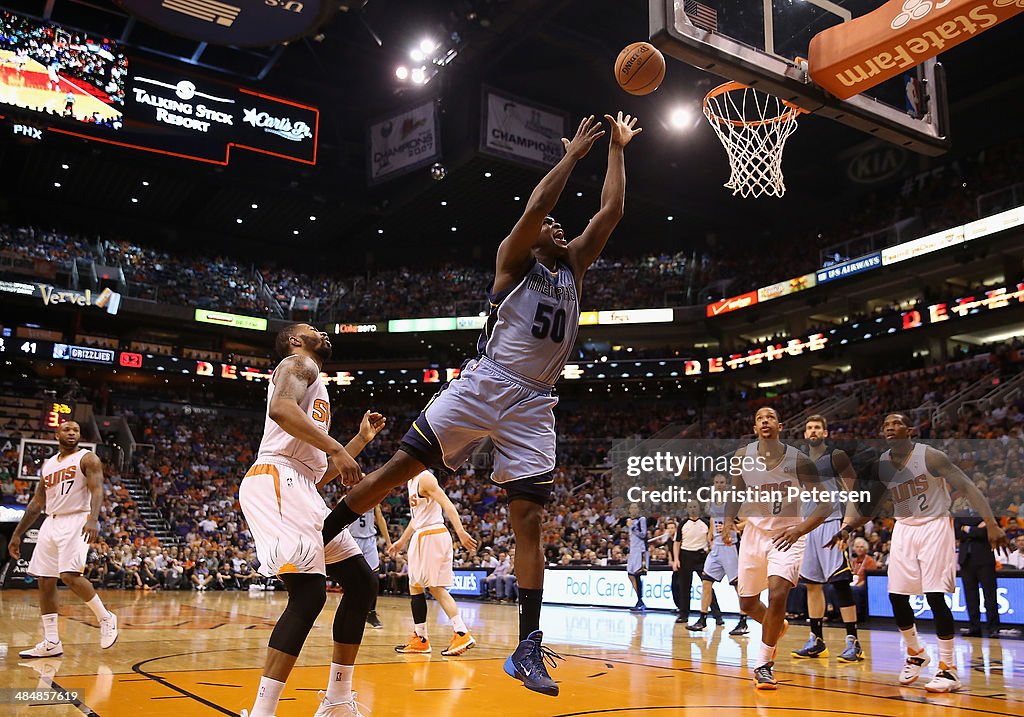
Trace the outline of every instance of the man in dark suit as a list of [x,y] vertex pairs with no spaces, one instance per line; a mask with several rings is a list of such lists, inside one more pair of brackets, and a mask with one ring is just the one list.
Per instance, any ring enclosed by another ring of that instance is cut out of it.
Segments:
[[955,517],[954,526],[955,534],[959,541],[958,564],[964,590],[964,597],[970,621],[970,628],[961,629],[961,634],[976,637],[981,637],[981,628],[979,594],[979,584],[983,592],[987,616],[987,626],[990,636],[998,636],[1000,628],[996,590],[995,557],[988,540],[985,522],[976,513]]

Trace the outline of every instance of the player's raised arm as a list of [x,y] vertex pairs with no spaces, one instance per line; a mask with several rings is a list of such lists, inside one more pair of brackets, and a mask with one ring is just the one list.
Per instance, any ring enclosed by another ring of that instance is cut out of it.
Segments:
[[932,474],[943,478],[954,488],[965,495],[968,501],[983,519],[989,540],[994,549],[1010,547],[1005,533],[999,525],[987,500],[971,479],[966,476],[961,469],[951,462],[946,454],[929,446],[926,450],[926,466]]
[[86,478],[86,486],[90,494],[90,514],[82,530],[82,534],[86,542],[91,544],[97,540],[99,531],[98,519],[104,496],[102,463],[95,453],[89,452],[82,457],[81,466]]
[[600,208],[581,235],[569,243],[569,260],[578,281],[600,255],[606,245],[611,233],[623,216],[625,187],[624,148],[643,129],[636,126],[637,118],[625,115],[620,111],[615,118],[605,114],[611,129],[607,169],[602,191]]
[[299,405],[310,385],[319,378],[319,369],[313,361],[305,356],[282,363],[274,373],[275,391],[268,408],[268,416],[286,433],[319,449],[325,451],[346,485],[353,485],[359,481],[362,475],[356,462],[340,443],[319,427]]
[[46,509],[46,491],[41,476],[32,498],[26,507],[22,518],[12,533],[8,546],[8,553],[16,560],[20,560],[20,543],[23,535],[36,521],[41,513]]
[[496,262],[496,270],[493,292],[498,293],[520,279],[531,265],[531,250],[537,240],[544,219],[554,208],[576,163],[588,153],[596,140],[604,134],[599,122],[595,123],[593,115],[582,120],[572,141],[562,137],[566,154],[543,178],[530,195],[523,214],[510,233],[499,245]]
[[459,513],[447,495],[440,487],[435,476],[427,471],[421,477],[418,484],[418,489],[421,494],[434,500],[439,504],[451,523],[461,544],[471,553],[475,552],[477,545],[476,541],[465,531]]

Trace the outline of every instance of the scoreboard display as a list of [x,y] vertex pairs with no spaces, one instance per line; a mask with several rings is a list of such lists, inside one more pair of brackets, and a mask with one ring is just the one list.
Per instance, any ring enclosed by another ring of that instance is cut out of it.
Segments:
[[9,118],[17,133],[30,132],[33,138],[42,141],[45,131],[208,163],[227,165],[235,148],[311,165],[316,164],[319,121],[318,108],[221,81],[198,76],[188,66],[169,63],[161,64],[130,54],[112,41],[0,10],[0,109],[6,104],[14,114]]
[[71,403],[58,401],[50,401],[45,405],[42,430],[55,430],[64,423],[72,419],[75,404]]

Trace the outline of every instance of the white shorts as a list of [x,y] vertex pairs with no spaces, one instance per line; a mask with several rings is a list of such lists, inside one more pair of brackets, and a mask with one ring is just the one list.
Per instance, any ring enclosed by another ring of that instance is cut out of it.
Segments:
[[239,501],[254,541],[262,575],[269,576],[291,573],[306,573],[326,575],[326,564],[332,564],[360,554],[360,549],[346,529],[325,547],[321,533],[324,519],[330,511],[313,482],[306,476],[294,469],[284,465],[263,463],[252,466],[242,481],[239,491]]
[[743,532],[740,543],[738,563],[738,592],[741,597],[759,596],[768,586],[768,576],[780,576],[794,585],[798,584],[806,541],[806,535],[802,537],[786,551],[779,550],[772,543],[773,536],[783,527],[763,529],[749,521]]
[[893,530],[887,572],[889,593],[905,595],[923,595],[927,593],[954,593],[957,564],[956,542],[951,517],[939,517],[920,525],[908,525],[898,519]]
[[38,538],[27,569],[29,574],[38,577],[59,577],[61,573],[67,572],[83,574],[89,547],[82,532],[89,515],[86,511],[59,515],[48,516],[38,531]]
[[453,541],[447,528],[443,526],[423,528],[414,533],[408,551],[408,561],[410,585],[423,588],[438,587],[448,588],[454,584],[453,565]]

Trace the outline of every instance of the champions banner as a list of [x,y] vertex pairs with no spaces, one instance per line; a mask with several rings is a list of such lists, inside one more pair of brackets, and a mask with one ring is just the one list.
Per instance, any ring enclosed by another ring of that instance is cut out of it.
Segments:
[[368,182],[372,185],[409,172],[433,162],[440,157],[440,143],[439,124],[436,101],[431,101],[374,123],[369,128]]
[[564,154],[561,138],[570,136],[568,129],[569,118],[565,112],[533,103],[528,103],[509,94],[485,87],[483,92],[480,149],[483,153],[547,168],[558,162]]

